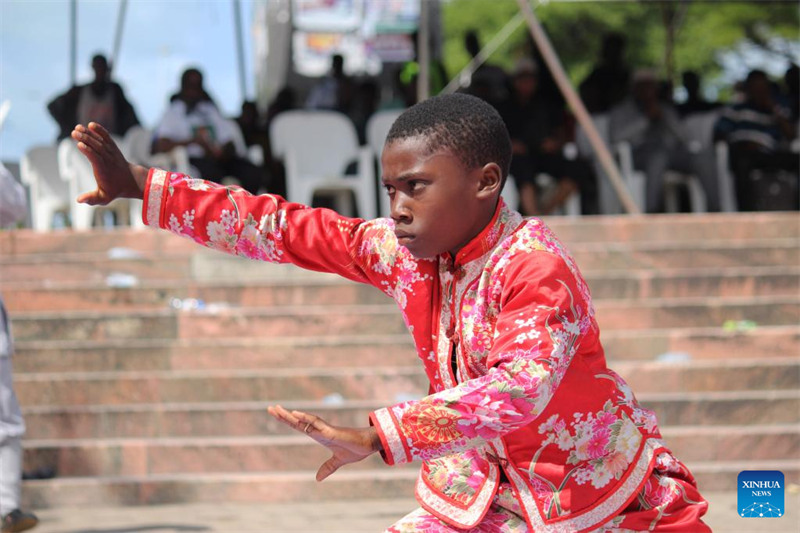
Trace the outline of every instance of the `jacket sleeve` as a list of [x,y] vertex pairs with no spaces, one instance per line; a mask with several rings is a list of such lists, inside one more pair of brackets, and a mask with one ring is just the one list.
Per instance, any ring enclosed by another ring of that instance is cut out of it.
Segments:
[[223,186],[177,173],[151,168],[144,192],[143,218],[145,223],[193,240],[202,245],[234,255],[276,263],[291,263],[310,270],[334,273],[354,281],[372,284],[387,292],[394,270],[390,267],[397,245],[390,221],[383,219],[368,221],[343,217],[328,209],[316,209],[287,201],[276,195],[252,195],[238,187]]
[[595,325],[588,303],[588,294],[560,256],[545,251],[530,251],[514,257],[501,275],[501,309],[497,318],[494,342],[490,351],[486,374],[417,401],[407,402],[373,412],[369,420],[377,429],[384,448],[384,460],[390,464],[431,459],[482,446],[487,442],[528,425],[542,413],[558,387],[585,333]]

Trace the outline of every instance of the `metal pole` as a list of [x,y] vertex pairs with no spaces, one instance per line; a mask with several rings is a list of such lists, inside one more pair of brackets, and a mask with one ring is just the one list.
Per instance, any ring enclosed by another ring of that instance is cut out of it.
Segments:
[[241,99],[244,102],[247,98],[247,94],[245,70],[245,64],[243,38],[241,19],[241,9],[239,0],[232,0],[233,5],[235,29],[235,37],[236,43],[238,64]]
[[428,0],[420,0],[420,18],[417,39],[417,44],[419,71],[417,79],[417,103],[428,99],[430,91],[430,73],[429,22],[429,17]]
[[71,0],[70,7],[70,73],[71,85],[75,87],[77,80],[77,4],[77,0]]
[[114,43],[111,56],[109,59],[111,67],[118,67],[118,60],[125,20],[127,5],[127,0],[121,0],[118,13],[116,29]]
[[527,22],[531,35],[562,93],[576,116],[579,123],[586,133],[589,141],[623,205],[627,212],[633,214],[640,214],[641,212],[635,203],[622,178],[619,170],[610,152],[600,136],[583,103],[572,86],[547,36],[533,12],[527,0],[517,0],[521,11]]

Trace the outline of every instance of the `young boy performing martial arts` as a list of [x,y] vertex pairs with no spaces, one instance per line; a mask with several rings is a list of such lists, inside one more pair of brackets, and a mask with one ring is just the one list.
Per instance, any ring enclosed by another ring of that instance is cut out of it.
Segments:
[[329,448],[333,454],[316,475],[322,481],[340,467],[379,452],[388,465],[423,461],[415,493],[421,507],[387,530],[392,532],[495,531],[499,532],[612,530],[710,531],[700,519],[708,507],[688,469],[672,455],[661,439],[654,414],[640,406],[623,380],[607,367],[588,288],[570,254],[540,219],[523,219],[499,199],[511,159],[510,140],[502,119],[489,104],[464,94],[431,98],[407,110],[391,127],[381,159],[384,184],[391,200],[391,218],[368,221],[346,218],[329,210],[309,208],[272,195],[253,196],[238,188],[221,186],[182,175],[128,164],[103,128],[96,124],[75,127],[73,137],[94,167],[98,188],[78,198],[88,204],[104,204],[118,197],[144,198],[144,222],[233,254],[329,272],[379,288],[394,299],[400,307],[430,382],[430,396],[372,412],[367,428],[336,427],[311,414],[271,407],[270,414]]

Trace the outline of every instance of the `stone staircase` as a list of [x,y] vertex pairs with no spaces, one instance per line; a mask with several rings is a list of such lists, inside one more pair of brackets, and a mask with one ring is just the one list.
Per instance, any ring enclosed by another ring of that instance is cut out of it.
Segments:
[[[265,411],[273,403],[309,410],[339,424],[364,425],[370,410],[424,394],[428,387],[395,304],[374,289],[292,267],[251,262],[209,251],[161,231],[119,231],[37,234],[24,231],[0,233],[0,287],[12,318],[16,340],[15,387],[26,416],[25,470],[56,468],[57,478],[25,482],[24,497],[32,507],[220,501],[275,502],[410,497],[418,467],[387,468],[376,457],[343,470],[321,485],[314,481],[314,471],[327,457],[325,450],[274,421]],[[627,379],[642,402],[657,412],[667,444],[693,469],[703,490],[734,490],[739,470],[779,469],[791,483],[800,483],[800,215],[780,214],[620,217],[548,220],[574,254],[592,290],[610,366]]]

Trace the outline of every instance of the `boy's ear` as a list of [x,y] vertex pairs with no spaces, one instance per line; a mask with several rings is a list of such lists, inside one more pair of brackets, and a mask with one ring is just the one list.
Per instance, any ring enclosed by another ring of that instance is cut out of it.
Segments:
[[478,198],[483,199],[489,199],[495,197],[500,193],[502,186],[502,171],[497,163],[488,163],[482,167],[479,181]]

